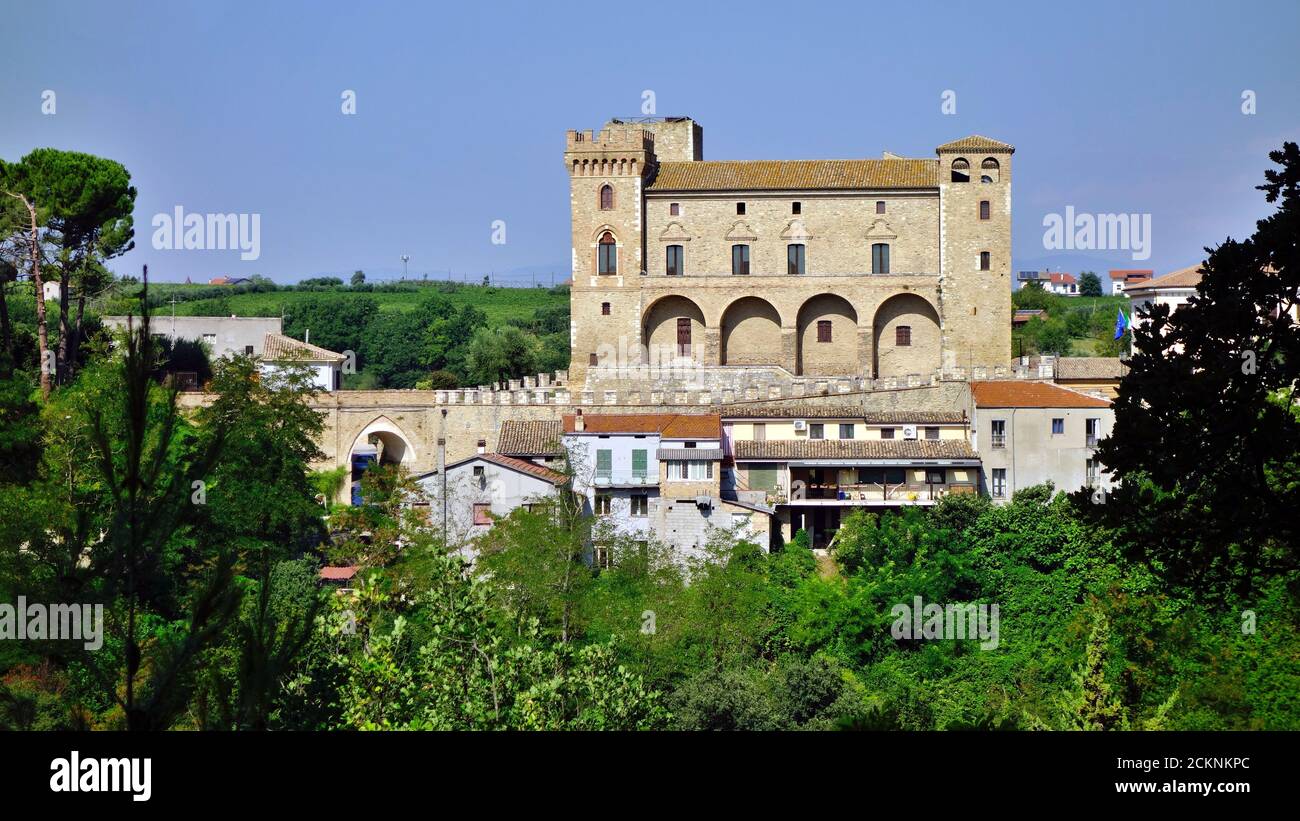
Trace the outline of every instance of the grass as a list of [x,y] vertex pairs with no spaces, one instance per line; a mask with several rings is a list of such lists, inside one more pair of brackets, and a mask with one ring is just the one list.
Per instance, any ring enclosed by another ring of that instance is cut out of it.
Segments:
[[[464,285],[448,291],[428,287],[427,292],[440,293],[456,305],[472,304],[486,314],[490,325],[500,325],[513,318],[529,319],[536,309],[568,305],[567,293],[555,293],[543,288],[511,288],[496,286]],[[294,305],[303,300],[321,297],[344,297],[354,292],[281,291],[254,293],[233,292],[220,298],[236,316],[265,316],[292,315]],[[381,312],[403,312],[412,310],[427,293],[423,288],[417,291],[383,292],[363,292],[359,294],[376,300]],[[162,283],[151,285],[151,294],[155,293],[164,303],[173,294],[211,291],[213,286]],[[175,314],[185,316],[204,315],[211,312],[214,300],[201,299],[175,303]],[[170,314],[172,306],[163,303],[156,311],[158,315]]]

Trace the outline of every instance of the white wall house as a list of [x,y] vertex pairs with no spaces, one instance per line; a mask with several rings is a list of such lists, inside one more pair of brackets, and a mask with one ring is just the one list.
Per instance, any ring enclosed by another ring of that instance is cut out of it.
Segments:
[[[202,342],[206,345],[212,358],[240,355],[262,357],[265,340],[269,334],[282,334],[282,317],[191,316],[174,316],[155,313],[151,320],[152,333],[167,336],[173,340],[184,339]],[[101,321],[106,328],[126,329],[127,316],[104,316]],[[134,322],[138,328],[139,317],[134,317]]]
[[529,461],[494,453],[481,453],[446,466],[445,492],[443,475],[437,470],[418,476],[416,480],[429,500],[429,518],[434,530],[440,533],[444,522],[444,503],[446,513],[447,543],[466,551],[467,558],[472,558],[472,540],[490,530],[496,519],[506,517],[517,508],[548,503],[567,482],[566,475]]
[[1056,489],[1070,493],[1087,486],[1107,492],[1112,485],[1096,456],[1096,445],[1111,434],[1115,418],[1110,401],[1045,382],[1014,380],[971,382],[971,416],[972,442],[981,460],[983,490],[997,503],[1004,503],[1018,490],[1051,480]]
[[262,375],[269,377],[291,365],[308,367],[313,375],[312,385],[321,392],[332,392],[339,389],[341,378],[341,369],[345,359],[343,355],[281,334],[267,332],[264,337],[260,368]]

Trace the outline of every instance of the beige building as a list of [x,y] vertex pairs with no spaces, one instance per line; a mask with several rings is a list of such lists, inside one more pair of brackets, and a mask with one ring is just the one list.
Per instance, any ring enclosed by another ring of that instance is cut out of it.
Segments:
[[801,529],[808,532],[813,548],[828,548],[844,517],[856,509],[876,510],[913,505],[930,506],[950,493],[978,493],[980,463],[969,442],[967,417],[963,411],[868,411],[860,405],[842,404],[735,407],[723,411],[723,441],[729,457],[723,469],[722,496],[774,509],[773,538],[788,541]]
[[1010,358],[1011,145],[976,135],[938,146],[935,158],[904,158],[886,152],[881,159],[777,161],[705,161],[701,125],[688,118],[656,118],[632,122],[612,120],[600,132],[568,131],[565,163],[570,176],[572,223],[571,382],[590,387],[633,366],[678,367],[682,380],[721,370],[747,369],[756,375],[891,377],[978,366],[1003,367]]

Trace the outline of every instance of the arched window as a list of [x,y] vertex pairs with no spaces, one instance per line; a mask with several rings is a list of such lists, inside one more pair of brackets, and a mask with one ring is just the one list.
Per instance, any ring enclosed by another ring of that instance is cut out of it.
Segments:
[[611,233],[607,231],[600,238],[598,246],[598,275],[617,274],[617,245]]
[[605,183],[600,190],[600,210],[612,210],[614,207],[614,192],[611,185]]
[[885,243],[876,243],[872,245],[872,274],[889,274],[889,245]]
[[983,160],[981,164],[982,175],[981,180],[982,183],[990,183],[997,182],[1000,169],[1000,165],[996,159],[990,157]]
[[963,158],[959,158],[954,160],[951,166],[951,182],[958,183],[962,183],[969,182],[970,178],[969,172],[970,168],[969,162]]

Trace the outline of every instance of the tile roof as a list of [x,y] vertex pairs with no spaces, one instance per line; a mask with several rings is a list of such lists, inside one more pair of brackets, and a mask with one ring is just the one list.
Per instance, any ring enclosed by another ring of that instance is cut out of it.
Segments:
[[1128,290],[1134,291],[1163,288],[1196,288],[1201,278],[1200,263],[1161,276],[1156,278],[1143,281],[1131,286]]
[[1054,284],[1073,284],[1077,281],[1073,274],[1061,272],[1050,273],[1050,281]]
[[552,484],[562,484],[567,481],[568,477],[561,473],[530,461],[496,453],[476,454],[476,457],[506,468],[529,474]]
[[724,406],[717,408],[722,416],[728,420],[741,419],[849,419],[862,420],[869,424],[957,424],[967,421],[962,410],[892,411],[873,411],[859,405],[839,404],[835,405],[782,405]]
[[978,458],[966,439],[956,440],[897,439],[891,440],[819,440],[798,439],[794,440],[768,440],[764,441],[738,440],[732,444],[736,460],[845,459],[891,459],[906,460],[929,459],[973,459]]
[[1055,364],[1055,374],[1057,379],[1119,379],[1128,371],[1127,363],[1117,357],[1059,357]]
[[501,425],[496,449],[497,453],[513,456],[539,456],[556,455],[562,453],[560,438],[563,432],[563,423],[559,418],[549,420],[504,420]]
[[322,568],[319,572],[319,578],[323,580],[336,581],[348,580],[354,577],[359,569],[357,566],[328,566]]
[[[683,438],[716,439],[721,438],[721,418],[716,414],[585,414],[584,419],[584,433],[656,433],[665,438]],[[564,414],[563,419],[564,432],[575,433],[575,414]]]
[[985,150],[1014,153],[1014,147],[1006,143],[979,135],[973,135],[937,146],[937,153],[958,153],[966,151],[974,151]]
[[316,362],[343,362],[345,357],[341,354],[274,332],[267,332],[264,337],[262,361],[269,362],[295,361]]
[[1153,275],[1154,271],[1150,269],[1118,269],[1109,271],[1110,279],[1115,280],[1122,279],[1127,280],[1132,279],[1136,280],[1145,279],[1149,279]]
[[1086,395],[1042,381],[999,380],[995,381],[971,382],[971,392],[977,407],[1008,408],[1111,408],[1109,401]]
[[[446,465],[448,470],[476,461],[483,461],[533,476],[553,484],[561,484],[568,481],[568,477],[556,471],[527,460],[496,453],[480,453]],[[421,478],[437,475],[436,469],[416,478]]]
[[852,159],[848,160],[698,161],[660,163],[655,178],[647,188],[647,192],[694,191],[805,190],[913,189],[937,188],[939,178],[937,161],[926,159]]

